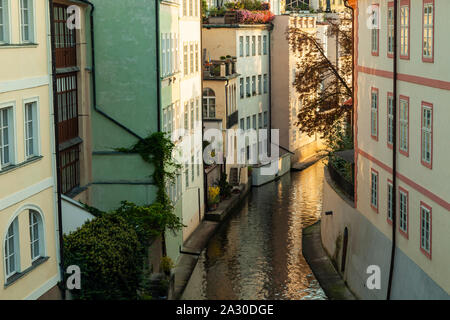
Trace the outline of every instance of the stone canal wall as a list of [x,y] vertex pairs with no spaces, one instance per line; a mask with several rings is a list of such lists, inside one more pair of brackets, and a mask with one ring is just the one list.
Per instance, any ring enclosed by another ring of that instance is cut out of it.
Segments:
[[[323,210],[321,216],[321,234],[322,244],[346,284],[359,299],[386,299],[391,253],[391,240],[382,233],[362,214],[354,208],[354,204],[345,197],[333,183],[326,167],[325,174],[323,196]],[[391,297],[393,299],[450,299],[449,295],[407,256],[397,247]],[[366,269],[372,265],[380,266],[381,275],[381,289],[367,289],[367,280],[372,273],[368,274]],[[345,239],[347,233],[347,249],[345,250]],[[333,211],[332,215],[324,215],[328,211]]]

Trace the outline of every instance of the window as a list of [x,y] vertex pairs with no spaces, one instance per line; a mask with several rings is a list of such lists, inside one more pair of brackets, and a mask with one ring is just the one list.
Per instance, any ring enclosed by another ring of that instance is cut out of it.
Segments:
[[194,45],[192,44],[190,44],[190,73],[193,73],[194,71]]
[[215,92],[211,89],[206,87],[203,91],[203,118],[215,118],[216,116],[215,107],[216,103]]
[[399,131],[400,129],[399,136],[400,144],[399,149],[400,147],[400,153],[401,153],[406,156],[409,156],[409,122],[409,99],[405,97],[400,97],[399,120]]
[[252,56],[255,56],[256,54],[256,36],[252,36]]
[[161,61],[162,75],[165,76],[166,74],[166,41],[165,34],[162,34],[161,37],[161,44],[162,48],[161,53]]
[[185,77],[188,73],[188,46],[186,43],[183,47],[183,58],[184,72]]
[[194,168],[195,160],[193,155],[191,158],[191,181],[194,182],[195,176],[195,166]]
[[196,98],[196,115],[195,117],[197,122],[199,122],[200,121],[199,116],[199,98]]
[[427,257],[431,259],[431,234],[432,226],[431,228],[432,216],[432,210],[429,206],[422,202],[421,201],[420,210],[420,249]]
[[0,0],[0,44],[9,42],[9,21],[8,4],[8,0]]
[[262,119],[262,113],[259,113],[258,116],[258,128],[261,129],[263,124]]
[[190,127],[192,131],[194,128],[194,101],[192,100],[190,104],[190,125],[191,125]]
[[240,121],[240,129],[244,130],[245,129],[244,118],[241,118]]
[[13,164],[13,147],[14,149],[13,141],[14,143],[13,136],[14,132],[13,123],[13,109],[14,108],[10,107],[0,109],[0,169],[8,166]]
[[389,2],[388,5],[388,12],[387,16],[388,22],[387,21],[388,33],[388,42],[387,47],[388,45],[387,51],[388,57],[393,57],[394,53],[394,13],[393,2]]
[[61,174],[61,189],[63,194],[67,194],[76,188],[80,186],[80,172],[79,149],[79,145],[74,146],[60,152]]
[[251,96],[250,89],[250,77],[246,77],[246,93],[247,97],[250,97]]
[[432,165],[433,136],[433,108],[431,104],[422,103],[422,116],[421,139],[421,161],[423,165],[431,169]]
[[378,211],[378,172],[373,169],[372,168],[371,175],[371,206],[377,213]]
[[187,5],[186,1],[188,0],[183,0],[183,16],[186,16],[187,14]]
[[200,175],[200,166],[201,168],[200,162],[201,164],[200,152],[197,152],[197,162],[198,160],[197,167],[197,177],[201,176]]
[[267,74],[264,74],[264,93],[268,93],[268,79]]
[[262,92],[262,76],[260,75],[258,75],[258,94],[260,95]]
[[32,43],[34,40],[34,36],[33,38],[34,33],[33,20],[34,22],[33,13],[33,0],[20,0],[20,19],[21,41],[23,43]]
[[185,187],[188,188],[189,186],[189,167],[187,162],[185,165]]
[[33,261],[42,256],[43,256],[43,237],[44,235],[42,229],[42,222],[40,214],[36,211],[32,210],[29,210],[29,219],[30,239],[31,259]]
[[57,98],[58,120],[58,129],[59,143],[66,142],[79,136],[78,119],[77,73],[66,73],[56,75],[57,89]]
[[246,128],[248,131],[251,127],[250,119],[251,120],[249,115],[246,119],[246,123],[247,121],[246,126],[247,124]]
[[388,182],[388,194],[387,213],[387,218],[388,222],[392,223],[393,217],[393,186],[391,182],[389,180]]
[[244,55],[244,51],[243,36],[240,36],[239,39],[239,53],[240,57],[243,57]]
[[252,95],[256,95],[256,76],[252,76]]
[[38,149],[38,142],[37,135],[38,137],[37,118],[37,102],[25,103],[25,141],[26,153],[25,151],[26,158],[30,158],[39,154]]
[[400,232],[406,237],[408,237],[408,192],[400,187],[399,194],[400,208],[399,213],[400,211],[400,226],[399,224]]
[[388,146],[392,146],[393,145],[394,135],[394,98],[392,94],[388,92],[388,110],[387,129],[387,140]]
[[262,51],[261,35],[259,35],[258,38],[258,55],[261,55]]
[[423,62],[433,62],[434,54],[434,0],[424,0],[423,15]]
[[198,17],[199,15],[198,10],[199,12],[199,0],[191,0],[195,2],[194,4],[195,8],[195,16]]
[[195,46],[195,72],[198,72],[199,70],[199,52],[198,43],[196,43]]
[[409,12],[409,0],[403,0],[401,1],[400,12],[400,58],[405,59],[409,59],[409,25],[410,21]]
[[263,38],[263,54],[266,55],[267,55],[267,35],[264,35]]
[[268,113],[266,110],[264,113],[264,128],[267,128],[268,126]]
[[371,95],[371,136],[376,140],[378,140],[378,89],[374,88],[372,88]]
[[376,3],[373,7],[374,8],[373,15],[371,34],[371,52],[373,56],[378,56],[379,54],[379,27],[380,29],[379,20],[379,7]]
[[253,125],[252,127],[255,131],[257,127],[256,119],[256,115],[255,113],[252,117],[252,123]]
[[249,56],[250,54],[250,37],[248,36],[246,36],[246,56]]
[[15,218],[9,227],[6,236],[4,248],[4,253],[6,276],[7,278],[16,273],[20,271],[20,258],[19,245],[18,222],[18,218]]
[[193,16],[193,1],[195,0],[188,0],[189,2],[189,16]]
[[243,99],[244,97],[244,79],[242,78],[240,78],[240,98]]

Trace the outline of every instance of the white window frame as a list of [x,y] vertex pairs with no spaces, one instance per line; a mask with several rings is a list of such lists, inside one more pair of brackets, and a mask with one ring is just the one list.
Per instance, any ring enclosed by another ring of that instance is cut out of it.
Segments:
[[[431,165],[432,161],[433,139],[432,140],[433,128],[433,107],[426,105],[422,105],[422,113],[421,136],[422,134],[421,141],[422,145],[421,150],[421,158],[422,162],[427,163],[425,164]],[[429,115],[429,119],[425,118],[428,113]],[[430,157],[427,159],[427,155]]]
[[263,55],[267,55],[267,35],[264,35],[263,38]]
[[388,46],[387,51],[389,55],[393,55],[394,53],[394,10],[393,5],[392,7],[388,7],[388,11],[387,16],[388,14]]
[[431,224],[432,222],[431,215],[432,213],[430,209],[422,204],[420,206],[420,248],[424,251],[429,254],[431,254],[431,232],[432,228]]
[[377,209],[378,209],[378,173],[374,171],[371,171],[371,206],[372,206]]
[[[21,43],[28,44],[34,43],[36,38],[35,35],[35,5],[34,0],[19,0],[19,9],[20,31],[20,37]],[[23,16],[24,12],[23,5],[24,1],[27,1],[28,6],[27,11],[28,24],[25,25],[23,22]],[[28,26],[28,39],[24,39],[24,30],[25,26]]]
[[0,44],[6,44],[10,43],[11,36],[10,31],[10,7],[9,0],[0,0],[0,6],[2,9],[1,14],[3,19],[2,30],[1,34],[3,38],[4,39],[0,40]]
[[[3,244],[3,252],[5,280],[6,283],[10,277],[17,273],[21,271],[20,264],[20,238],[18,224],[18,217],[15,217],[13,221],[8,225],[4,239]],[[14,260],[14,269],[10,271],[9,265],[10,267],[10,262],[8,262],[12,256]],[[12,238],[13,244],[13,248],[14,252],[12,254],[9,249],[9,242]],[[12,235],[9,234],[11,227],[12,229]]]
[[394,98],[392,95],[388,95],[388,125],[387,140],[388,144],[392,145],[393,144],[394,136]]
[[[43,231],[43,221],[41,213],[33,209],[28,209],[29,219],[30,242],[30,250],[32,262],[40,258],[45,256],[45,250],[44,239],[45,235]],[[38,255],[34,255],[34,249],[37,241],[38,249]],[[32,226],[37,225],[37,240],[35,237],[35,230]],[[31,221],[33,217],[37,217],[37,221]]]
[[408,101],[404,99],[400,99],[399,108],[399,138],[400,142],[399,147],[401,151],[408,153],[409,151],[408,138],[409,140],[409,101]]
[[[433,52],[434,36],[434,4],[431,2],[427,3],[424,3],[423,14],[423,57],[427,59],[432,59],[434,54]],[[431,8],[431,12],[425,12],[428,10],[429,11]]]
[[246,48],[246,55],[247,57],[250,56],[250,36],[246,36],[246,44],[245,42]]
[[244,78],[242,76],[240,79],[240,97],[241,99],[245,98],[244,82]]
[[371,29],[371,47],[372,53],[377,54],[379,50],[378,49],[379,42],[378,38],[379,34],[379,29],[375,28]]
[[372,89],[371,94],[371,136],[377,138],[378,136],[378,103],[379,99],[378,95],[378,91],[374,89]]
[[393,194],[394,196],[393,184],[390,182],[388,182],[387,195],[387,219],[390,221],[394,220],[393,219]]
[[404,232],[406,235],[408,232],[408,209],[409,211],[408,204],[408,195],[405,191],[401,190],[399,190],[399,217],[400,221],[399,222],[399,226],[400,230]]
[[268,75],[266,74],[264,74],[263,79],[264,82],[263,85],[264,94],[268,93]]
[[[204,88],[203,93],[202,112],[203,118],[216,118],[216,105],[217,107],[216,99],[215,91],[209,88]],[[205,111],[204,109],[206,105],[206,117],[205,115]],[[214,111],[212,113],[211,110],[212,106]],[[211,91],[214,95],[210,95]],[[214,102],[214,104],[211,103]]]
[[[39,102],[39,97],[24,99],[23,101],[24,135],[24,149],[25,159],[29,159],[41,155],[40,130],[40,121],[39,117],[40,113]],[[32,136],[33,142],[33,153],[29,154],[28,149],[28,143],[29,135],[27,123],[28,123],[27,115],[27,106],[31,104],[33,107],[33,115],[32,113],[33,121]]]
[[[16,150],[16,136],[17,138],[15,122],[16,124],[16,106],[15,102],[9,102],[0,104],[0,112],[2,113],[0,116],[0,130],[3,130],[3,109],[7,109],[8,125],[8,144],[9,150],[8,148],[9,161],[3,164],[3,149],[4,148],[0,147],[0,172],[4,168],[10,166],[15,165],[17,157]],[[3,139],[3,131],[0,135],[0,139]],[[0,146],[3,146],[3,142],[4,141],[0,142]]]
[[402,5],[400,8],[400,56],[407,57],[409,57],[409,47],[410,43],[409,34],[410,13],[410,9],[409,5]]
[[245,37],[241,36],[239,38],[239,43],[240,57],[243,57],[244,55],[244,38]]

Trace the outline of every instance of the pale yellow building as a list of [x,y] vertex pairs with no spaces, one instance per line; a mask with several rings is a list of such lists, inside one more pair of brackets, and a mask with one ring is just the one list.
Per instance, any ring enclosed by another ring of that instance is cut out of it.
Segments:
[[59,291],[56,285],[60,278],[58,266],[59,258],[57,228],[58,223],[57,214],[54,143],[51,78],[49,24],[49,12],[48,1],[34,0],[0,0],[0,62],[0,231],[2,239],[0,266],[0,299],[20,299],[59,298]]

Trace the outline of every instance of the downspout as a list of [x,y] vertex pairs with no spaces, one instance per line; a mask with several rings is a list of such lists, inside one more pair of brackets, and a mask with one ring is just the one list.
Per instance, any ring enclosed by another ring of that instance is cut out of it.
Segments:
[[[98,108],[97,104],[96,83],[95,60],[95,49],[94,26],[94,19],[93,15],[94,13],[95,7],[90,1],[84,0],[79,0],[79,1],[88,5],[91,7],[90,18],[90,22],[91,28],[90,32],[91,40],[91,65],[92,79],[93,101],[93,106],[94,110],[112,122],[126,131],[140,140],[143,140],[143,138],[126,126],[113,118],[103,111]],[[158,122],[159,125],[159,119]]]
[[352,135],[352,140],[354,141],[355,134],[354,129],[354,109],[356,98],[354,93],[355,83],[355,78],[356,80],[355,73],[355,44],[354,37],[355,27],[354,18],[355,20],[354,13],[354,8],[348,4],[348,0],[345,0],[344,3],[345,7],[351,10],[352,12],[352,65],[352,95],[352,105],[351,118],[350,123],[351,121]]
[[[228,129],[228,94],[229,80],[227,79],[225,87],[225,120],[226,124],[225,128],[227,132]],[[226,173],[226,157],[223,157],[224,162],[223,169],[223,173],[227,174]],[[227,138],[228,137],[224,138],[227,139]],[[227,147],[229,147],[228,144]],[[224,154],[226,154],[225,152]]]
[[268,74],[269,82],[269,100],[268,121],[268,129],[267,127],[268,132],[267,153],[270,158],[271,158],[272,154],[271,155],[272,139],[271,133],[272,125],[272,121],[271,117],[272,113],[272,90],[271,92],[272,86],[272,72],[271,65],[272,67],[271,56],[272,58],[271,51],[271,33],[273,30],[273,25],[271,22],[269,30],[268,43],[268,47],[269,69],[269,76]]
[[397,179],[396,175],[397,171],[397,73],[398,69],[397,58],[398,52],[397,54],[398,20],[398,1],[394,0],[394,33],[393,48],[394,52],[393,63],[393,154],[392,163],[393,167],[392,178],[393,191],[392,196],[392,243],[390,265],[388,285],[387,292],[387,300],[391,299],[392,284],[394,268],[395,259],[396,243],[396,211]]
[[[58,123],[58,107],[54,102],[53,107],[53,114],[55,141],[56,167],[57,189],[57,202],[58,228],[60,263],[61,281],[59,285],[61,291],[63,301],[66,299],[66,289],[64,283],[65,274],[64,265],[64,242],[63,235],[62,212],[61,187],[61,166],[59,146]],[[51,43],[52,75],[53,101],[57,103],[57,91],[56,68],[56,63],[55,65],[56,57],[55,32],[54,27],[54,15],[53,0],[49,0],[50,22]]]

